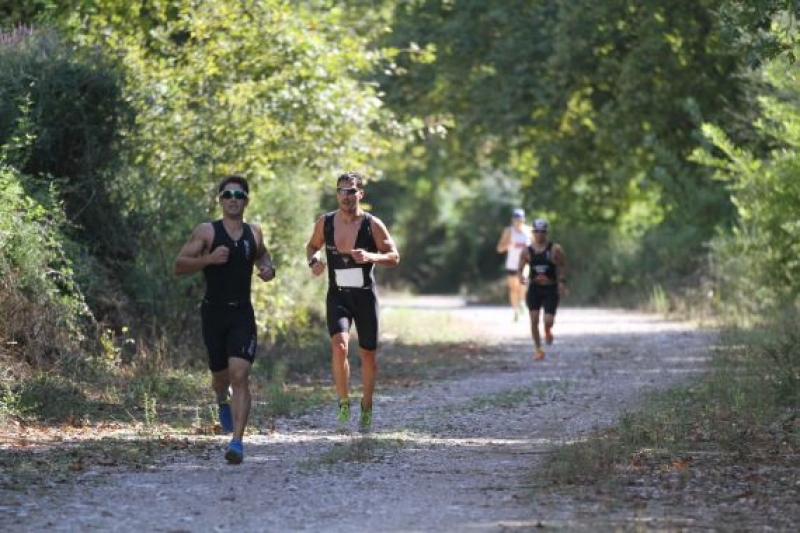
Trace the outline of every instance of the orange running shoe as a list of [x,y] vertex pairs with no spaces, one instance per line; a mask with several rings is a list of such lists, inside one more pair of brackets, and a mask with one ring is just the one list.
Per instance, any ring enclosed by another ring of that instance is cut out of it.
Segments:
[[540,360],[544,359],[545,355],[545,353],[543,349],[539,348],[540,349],[537,349],[535,354],[534,357],[535,360]]
[[554,337],[552,333],[553,332],[545,332],[545,343],[548,345],[552,345],[554,341]]

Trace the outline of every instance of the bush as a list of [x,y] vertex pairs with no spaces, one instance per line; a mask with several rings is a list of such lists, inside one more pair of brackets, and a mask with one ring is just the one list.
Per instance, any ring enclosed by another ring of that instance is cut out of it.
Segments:
[[75,267],[64,249],[69,240],[62,233],[67,224],[54,190],[46,193],[40,190],[41,202],[27,195],[21,184],[23,177],[7,167],[0,167],[0,357],[15,355],[35,366],[50,367],[66,354],[80,351],[90,345],[94,335],[94,322],[75,280]]
[[[94,273],[78,280],[87,288],[100,287],[98,291],[85,291],[96,316],[104,317],[102,305],[94,306],[100,294],[112,292],[114,273],[125,269],[118,268],[120,262],[131,263],[134,256],[134,239],[130,238],[129,224],[122,218],[116,173],[119,160],[117,148],[121,131],[131,124],[133,115],[123,99],[121,81],[113,65],[96,52],[86,53],[69,45],[56,33],[38,28],[6,34],[7,39],[0,39],[0,141],[6,162],[26,178],[20,182],[26,194],[37,197],[44,191],[56,191],[59,207],[71,223],[60,228],[61,232],[72,236],[76,244],[69,252],[75,260],[86,258],[87,268],[78,274]],[[115,308],[120,306],[119,292],[113,298]]]
[[[121,131],[133,118],[122,97],[122,85],[114,66],[97,53],[83,53],[65,43],[57,34],[44,30],[36,30],[0,45],[0,144],[5,145],[23,133],[29,142],[24,158],[10,161],[24,174],[31,177],[31,183],[59,181],[67,215],[109,252],[122,253],[118,239],[106,236],[107,225],[116,222],[114,205],[107,181],[117,159],[116,148]],[[26,131],[20,133],[21,120],[27,123]]]

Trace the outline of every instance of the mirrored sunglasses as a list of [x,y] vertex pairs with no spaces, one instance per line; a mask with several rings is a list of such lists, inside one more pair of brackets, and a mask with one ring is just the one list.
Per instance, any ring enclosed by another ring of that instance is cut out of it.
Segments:
[[225,199],[231,199],[231,198],[239,200],[245,200],[249,197],[246,192],[242,190],[225,190],[220,193],[220,198]]
[[337,194],[341,194],[352,195],[356,194],[358,192],[358,188],[356,187],[337,187],[336,192],[337,190]]

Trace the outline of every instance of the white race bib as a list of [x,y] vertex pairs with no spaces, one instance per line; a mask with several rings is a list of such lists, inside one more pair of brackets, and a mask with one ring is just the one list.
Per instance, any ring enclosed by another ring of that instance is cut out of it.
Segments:
[[341,287],[356,288],[360,288],[364,286],[363,268],[349,268],[347,269],[334,269],[334,272],[337,286]]

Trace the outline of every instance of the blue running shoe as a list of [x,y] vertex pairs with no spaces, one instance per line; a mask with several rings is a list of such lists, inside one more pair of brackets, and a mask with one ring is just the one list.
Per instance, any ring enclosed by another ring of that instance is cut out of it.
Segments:
[[233,424],[231,406],[228,402],[218,404],[219,416],[220,424],[224,433],[233,433]]
[[243,445],[242,441],[234,439],[230,441],[225,454],[225,458],[229,464],[240,464],[243,460],[244,454],[243,449]]

